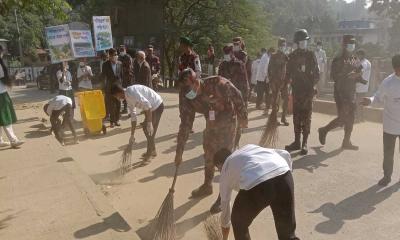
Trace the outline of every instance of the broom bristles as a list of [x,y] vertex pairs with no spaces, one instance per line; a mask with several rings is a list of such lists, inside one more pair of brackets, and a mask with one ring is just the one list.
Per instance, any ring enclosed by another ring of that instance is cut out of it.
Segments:
[[273,148],[276,147],[276,144],[279,139],[278,123],[276,113],[274,112],[272,112],[268,119],[266,126],[266,128],[264,130],[259,143],[260,146],[269,147]]
[[124,150],[121,157],[120,170],[120,174],[123,176],[128,172],[130,167],[131,167],[132,163],[132,150],[133,144],[131,143],[130,142]]
[[176,238],[174,210],[174,206],[173,202],[174,196],[174,191],[171,189],[164,200],[157,214],[154,219],[153,225],[151,229],[150,235],[152,240],[175,240]]
[[208,240],[221,240],[223,239],[222,232],[220,225],[219,217],[214,215],[210,215],[204,222],[203,224],[206,235]]

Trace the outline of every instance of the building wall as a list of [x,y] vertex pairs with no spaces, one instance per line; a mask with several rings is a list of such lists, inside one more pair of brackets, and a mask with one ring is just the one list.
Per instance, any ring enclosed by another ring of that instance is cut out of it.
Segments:
[[150,43],[156,46],[157,49],[161,49],[163,25],[163,0],[113,0],[104,10],[105,15],[111,15],[113,36],[114,36],[116,46],[123,44],[127,45],[130,48],[140,49],[144,48]]

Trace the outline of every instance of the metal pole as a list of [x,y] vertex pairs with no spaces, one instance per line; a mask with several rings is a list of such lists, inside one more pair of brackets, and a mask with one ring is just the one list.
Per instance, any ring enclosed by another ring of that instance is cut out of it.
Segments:
[[21,38],[19,26],[17,14],[17,9],[14,9],[14,13],[16,22],[17,31],[18,35],[18,39],[19,53],[21,66],[24,66],[23,55],[21,40]]

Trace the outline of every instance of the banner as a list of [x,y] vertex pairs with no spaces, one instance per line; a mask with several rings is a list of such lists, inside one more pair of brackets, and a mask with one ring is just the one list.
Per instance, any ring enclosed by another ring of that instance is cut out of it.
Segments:
[[78,58],[87,57],[93,57],[95,56],[95,52],[93,46],[91,31],[87,30],[70,30],[69,32],[73,51],[74,57]]
[[111,21],[109,16],[93,16],[93,21],[94,33],[96,50],[99,51],[105,50],[109,49],[113,47],[112,33],[111,28]]
[[65,61],[74,60],[73,53],[71,46],[71,42],[68,25],[59,25],[57,26],[45,27],[45,32],[50,51],[51,61],[53,63],[57,63]]

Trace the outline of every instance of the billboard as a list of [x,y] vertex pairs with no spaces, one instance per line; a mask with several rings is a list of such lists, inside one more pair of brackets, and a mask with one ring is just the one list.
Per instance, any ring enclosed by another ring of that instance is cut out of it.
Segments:
[[50,54],[52,63],[57,63],[65,61],[74,60],[73,51],[71,45],[71,41],[69,32],[69,28],[67,24],[62,25],[47,27],[45,29],[46,38],[49,46]]
[[95,42],[96,51],[100,51],[109,49],[113,47],[113,41],[111,27],[111,21],[109,16],[93,16],[93,23]]
[[78,58],[87,57],[93,57],[96,55],[93,46],[91,31],[87,30],[71,30],[69,31],[74,57]]

